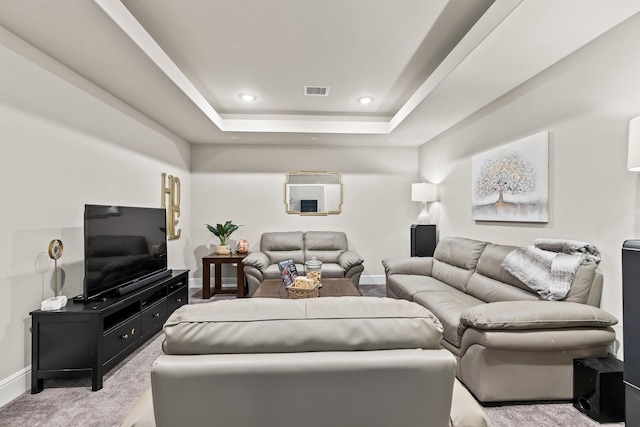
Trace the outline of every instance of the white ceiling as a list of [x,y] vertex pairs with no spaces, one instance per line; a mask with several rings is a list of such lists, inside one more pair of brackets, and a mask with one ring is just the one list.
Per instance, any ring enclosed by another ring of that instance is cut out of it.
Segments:
[[[0,25],[190,143],[359,145],[364,146],[418,146],[443,132],[616,25],[640,11],[638,0],[455,0],[180,0],[22,0],[0,2]],[[327,97],[304,96],[304,85],[330,86]],[[258,100],[247,103],[238,98],[240,93],[254,93]],[[374,97],[372,104],[362,105],[355,101],[366,94]]]

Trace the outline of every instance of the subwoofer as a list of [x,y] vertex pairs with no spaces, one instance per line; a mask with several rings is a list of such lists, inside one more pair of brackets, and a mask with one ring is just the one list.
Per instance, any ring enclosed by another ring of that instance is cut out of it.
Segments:
[[623,362],[613,357],[597,358],[574,359],[573,406],[593,419],[599,422],[620,422],[625,420],[625,396],[623,378]]

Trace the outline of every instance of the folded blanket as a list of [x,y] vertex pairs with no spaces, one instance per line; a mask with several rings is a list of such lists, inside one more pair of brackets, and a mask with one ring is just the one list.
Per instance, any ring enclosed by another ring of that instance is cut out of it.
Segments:
[[[566,297],[577,270],[581,263],[587,260],[598,262],[600,259],[598,250],[594,247],[583,242],[565,241],[550,239],[536,239],[536,245],[517,249],[511,252],[506,256],[501,265],[504,269],[537,293],[546,300],[560,300]],[[554,251],[541,249],[540,246],[555,249]]]
[[533,242],[536,248],[548,251],[569,254],[584,254],[586,258],[597,263],[600,261],[600,252],[596,247],[586,242],[579,241],[558,239],[538,238]]

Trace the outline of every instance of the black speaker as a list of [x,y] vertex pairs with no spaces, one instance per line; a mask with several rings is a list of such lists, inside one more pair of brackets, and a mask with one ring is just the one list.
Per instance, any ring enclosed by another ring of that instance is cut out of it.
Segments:
[[623,362],[613,357],[587,358],[574,360],[573,381],[573,406],[596,421],[601,422],[620,422],[625,420],[625,396],[623,378]]
[[436,245],[436,225],[432,224],[415,224],[411,226],[411,232],[410,236],[411,242],[411,257],[432,257],[434,253]]

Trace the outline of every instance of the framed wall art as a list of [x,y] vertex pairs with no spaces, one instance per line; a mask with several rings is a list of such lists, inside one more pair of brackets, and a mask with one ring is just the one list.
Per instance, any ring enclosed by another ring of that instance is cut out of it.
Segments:
[[543,222],[548,222],[549,199],[548,192],[548,145],[549,133],[545,131],[476,155],[472,157],[472,213],[475,221]]

